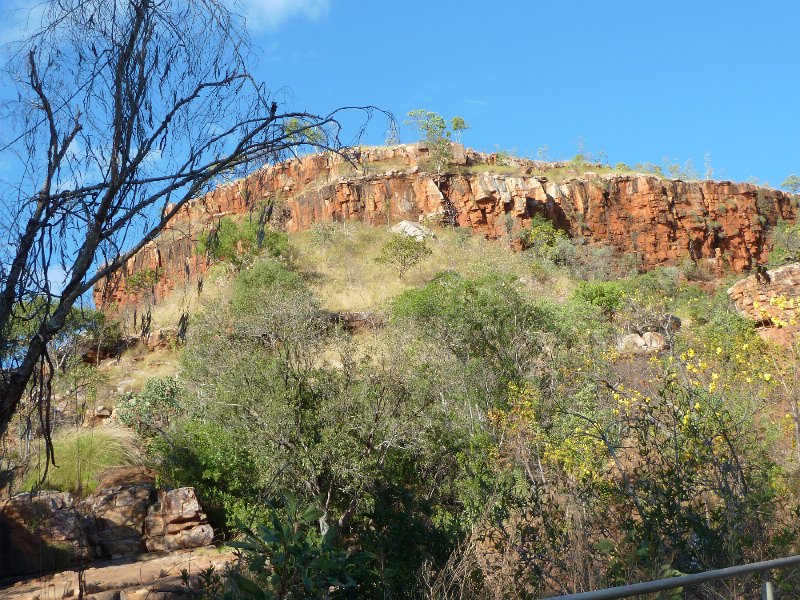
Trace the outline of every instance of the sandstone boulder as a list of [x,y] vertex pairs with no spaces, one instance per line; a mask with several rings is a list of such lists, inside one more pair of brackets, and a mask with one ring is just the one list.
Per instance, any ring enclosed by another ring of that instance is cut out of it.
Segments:
[[405,220],[398,223],[390,229],[393,233],[415,238],[418,241],[424,241],[426,238],[434,236],[433,232],[426,227],[418,223],[411,221]]
[[767,270],[747,277],[735,283],[727,292],[739,314],[760,324],[757,332],[764,340],[789,346],[795,343],[800,337],[800,263],[793,263],[775,269]]
[[634,333],[622,336],[617,340],[616,347],[617,351],[623,354],[647,354],[656,353],[663,349],[666,344],[664,336],[660,333],[656,332],[646,332],[641,335]]
[[155,488],[151,485],[111,486],[89,497],[82,503],[82,512],[87,515],[85,529],[90,543],[94,548],[95,556],[114,558],[139,554],[146,549],[143,533],[143,525],[149,508],[155,496]]
[[193,488],[186,487],[167,491],[159,491],[158,499],[149,509],[144,524],[144,532],[147,539],[147,549],[151,551],[171,551],[208,545],[213,541],[213,529],[207,524],[206,515],[202,512]]

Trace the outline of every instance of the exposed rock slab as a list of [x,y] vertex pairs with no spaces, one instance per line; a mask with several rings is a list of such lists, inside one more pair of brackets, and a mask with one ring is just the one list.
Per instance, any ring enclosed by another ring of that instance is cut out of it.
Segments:
[[[222,572],[236,560],[232,552],[220,552],[213,548],[207,547],[193,550],[184,550],[166,555],[152,554],[135,561],[128,560],[94,565],[84,570],[85,598],[93,600],[113,600],[143,598],[150,600],[181,597],[176,594],[167,594],[161,590],[185,591],[181,581],[181,570],[186,569],[192,582],[196,585],[198,574],[211,566],[218,572]],[[10,600],[52,600],[79,597],[79,573],[75,571],[65,571],[50,576],[22,581],[0,589],[0,598]]]
[[[172,551],[205,546],[212,542],[214,533],[201,509],[193,488],[189,487],[158,491],[152,482],[140,478],[135,484],[104,486],[78,504],[69,493],[49,492],[15,494],[0,507],[0,578],[67,568],[96,559],[114,559],[134,556],[149,551]],[[107,484],[115,479],[109,474]],[[117,481],[124,475],[118,472]]]

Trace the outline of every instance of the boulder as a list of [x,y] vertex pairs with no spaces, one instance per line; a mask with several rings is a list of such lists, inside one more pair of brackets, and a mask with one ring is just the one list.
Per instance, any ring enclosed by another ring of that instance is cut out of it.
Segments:
[[433,232],[426,227],[418,223],[411,221],[405,220],[398,223],[390,229],[393,233],[415,238],[418,241],[422,241],[426,238],[434,236]]
[[155,496],[155,487],[149,483],[129,486],[115,486],[104,489],[88,497],[82,504],[82,512],[87,515],[85,523],[86,532],[89,542],[94,548],[94,556],[114,558],[139,554],[145,551],[146,547],[143,535],[144,522],[149,508]]
[[207,545],[213,541],[213,529],[207,524],[206,515],[202,512],[193,488],[187,487],[167,491],[163,490],[158,493],[158,499],[149,509],[144,525],[147,549],[151,551],[170,551]]
[[622,354],[647,354],[656,353],[664,348],[666,344],[665,338],[662,333],[648,331],[641,335],[633,333],[622,336],[616,341],[616,350]]

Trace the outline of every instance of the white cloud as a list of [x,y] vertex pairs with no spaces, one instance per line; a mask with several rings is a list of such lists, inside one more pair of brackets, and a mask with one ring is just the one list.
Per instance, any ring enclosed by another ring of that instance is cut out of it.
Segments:
[[234,0],[235,8],[243,13],[247,21],[248,27],[252,30],[274,29],[289,19],[296,17],[302,17],[312,19],[317,19],[327,12],[330,6],[330,0]]
[[11,0],[7,2],[0,2],[0,44],[19,41],[25,38],[27,34],[39,25],[44,5],[39,0]]

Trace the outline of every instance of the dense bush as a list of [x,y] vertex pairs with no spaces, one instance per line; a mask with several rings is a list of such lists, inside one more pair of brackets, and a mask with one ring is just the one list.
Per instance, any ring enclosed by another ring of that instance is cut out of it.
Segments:
[[148,379],[141,391],[137,394],[129,394],[123,397],[116,405],[116,418],[124,425],[131,428],[139,435],[146,438],[152,437],[164,431],[172,420],[180,413],[180,406],[179,399],[181,392],[180,382],[174,377]]
[[260,253],[276,258],[285,255],[288,250],[288,239],[285,233],[272,229],[256,220],[251,216],[238,223],[230,217],[223,217],[215,228],[201,236],[198,252],[206,254],[216,260],[230,263],[238,269],[251,262],[256,255]]
[[[238,520],[246,523],[250,569],[228,583],[268,594],[291,589],[302,595],[325,587],[342,597],[436,597],[430,589],[471,590],[486,597],[537,597],[547,593],[580,591],[678,572],[691,572],[792,552],[796,482],[775,446],[787,424],[760,417],[778,378],[751,324],[734,314],[723,293],[711,297],[698,286],[681,283],[676,269],[661,269],[608,282],[599,277],[578,283],[567,301],[542,300],[517,278],[494,275],[467,277],[451,270],[399,295],[387,306],[388,322],[380,329],[351,336],[340,331],[309,288],[310,279],[278,260],[262,258],[236,276],[227,294],[196,317],[182,356],[180,410],[158,439],[162,474],[175,483],[194,485],[214,522],[233,535]],[[651,331],[660,327],[672,337],[661,357],[620,357],[610,349],[619,330]],[[330,579],[327,567],[348,565],[350,546],[374,555],[369,567]],[[310,575],[306,582],[290,564],[264,574],[262,562],[278,553],[295,556]],[[732,592],[720,586],[705,588],[698,597],[752,592],[749,580]],[[289,508],[271,501],[282,496],[298,498]]]

